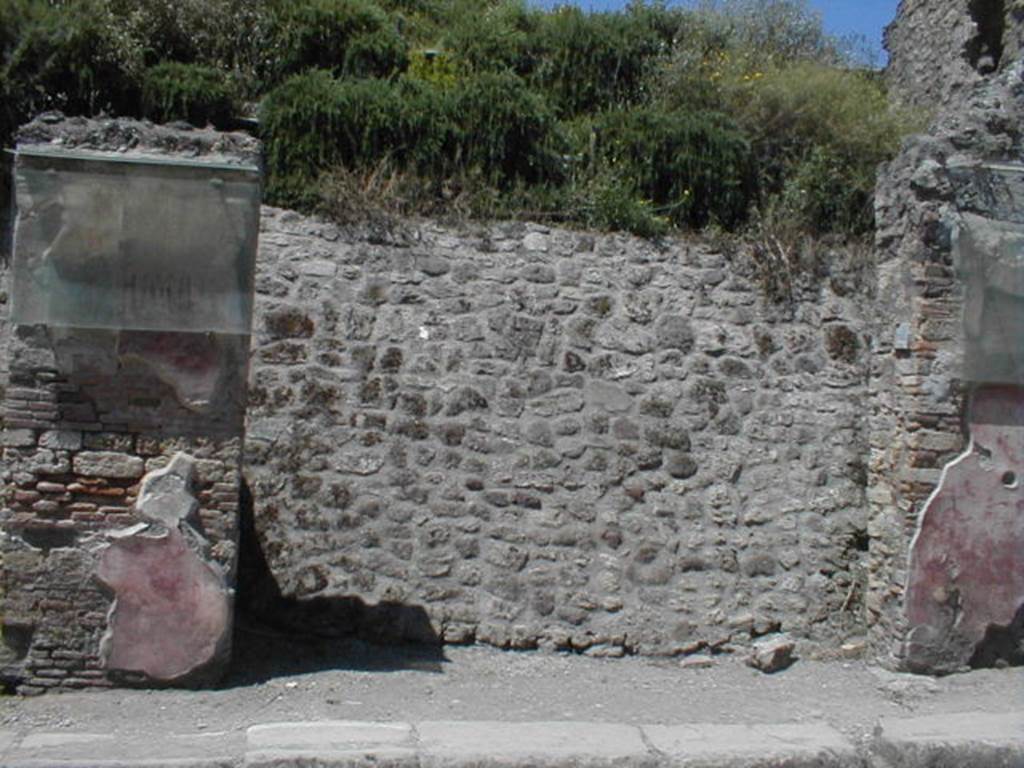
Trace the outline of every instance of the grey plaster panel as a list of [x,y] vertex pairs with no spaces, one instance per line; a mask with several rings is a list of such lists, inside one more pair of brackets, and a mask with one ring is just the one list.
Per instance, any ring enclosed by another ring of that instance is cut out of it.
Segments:
[[1024,225],[965,213],[962,217],[956,239],[956,267],[965,289],[963,322],[964,334],[964,379],[978,383],[1001,383],[1024,384],[1024,282]]
[[19,154],[15,166],[16,221],[14,227],[14,260],[13,319],[15,323],[117,329],[212,332],[247,334],[251,325],[253,276],[259,213],[259,180],[256,174],[216,166],[204,167]]

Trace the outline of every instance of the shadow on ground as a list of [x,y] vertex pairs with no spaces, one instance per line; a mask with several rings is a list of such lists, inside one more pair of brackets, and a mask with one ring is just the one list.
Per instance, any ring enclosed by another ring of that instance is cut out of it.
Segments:
[[439,672],[445,659],[441,641],[434,630],[423,607],[397,603],[367,604],[357,596],[317,597],[302,599],[284,596],[267,563],[256,531],[251,492],[243,481],[240,497],[240,535],[233,658],[222,688],[249,685],[277,677],[333,669],[360,670],[385,672],[409,669]]
[[265,625],[258,626],[239,623],[236,627],[231,665],[219,688],[244,687],[266,682],[275,678],[313,673],[328,670],[365,671],[384,673],[405,670],[416,670],[437,673],[442,673],[442,665],[446,660],[440,647],[409,643],[392,645],[372,643],[355,638],[337,638],[315,637],[286,634]]

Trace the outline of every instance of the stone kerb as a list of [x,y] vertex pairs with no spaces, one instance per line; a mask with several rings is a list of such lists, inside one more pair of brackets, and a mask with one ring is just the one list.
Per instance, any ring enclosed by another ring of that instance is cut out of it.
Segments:
[[[216,678],[229,655],[238,530],[238,509],[248,348],[245,290],[251,290],[256,228],[245,234],[245,216],[258,216],[258,172],[243,170],[259,161],[259,143],[246,137],[199,131],[176,131],[126,120],[87,120],[47,114],[20,130],[15,166],[18,200],[14,254],[8,385],[4,394],[3,627],[2,676],[24,692],[126,683],[195,684]],[[222,195],[224,215],[244,234],[236,243],[239,268],[219,284],[207,275],[192,282],[167,249],[196,249],[209,237],[208,253],[187,254],[213,263],[224,255],[215,215],[197,222],[178,194],[189,185],[205,203]],[[212,286],[234,300],[231,319],[202,333],[162,310],[181,309],[175,302],[192,301],[202,322],[213,322],[203,311]],[[167,227],[182,229],[172,243]],[[158,212],[143,209],[159,199]]]

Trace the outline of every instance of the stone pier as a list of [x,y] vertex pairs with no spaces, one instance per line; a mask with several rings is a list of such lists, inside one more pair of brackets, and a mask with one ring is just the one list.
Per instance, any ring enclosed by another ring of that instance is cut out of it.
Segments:
[[1021,643],[1024,602],[1024,499],[1020,478],[1024,468],[1024,211],[1024,152],[1018,128],[1024,113],[1024,62],[1016,61],[973,81],[969,98],[951,98],[927,133],[908,140],[900,156],[883,172],[877,199],[879,258],[879,305],[887,307],[876,333],[872,386],[869,535],[871,539],[866,617],[875,657],[884,663],[930,674],[1024,660]]
[[102,122],[45,117],[22,129],[14,159],[16,211],[12,266],[9,379],[5,395],[5,496],[2,514],[2,675],[24,692],[126,683],[199,684],[217,677],[229,657],[238,529],[238,503],[259,200],[259,144],[245,136],[174,130],[126,121]]

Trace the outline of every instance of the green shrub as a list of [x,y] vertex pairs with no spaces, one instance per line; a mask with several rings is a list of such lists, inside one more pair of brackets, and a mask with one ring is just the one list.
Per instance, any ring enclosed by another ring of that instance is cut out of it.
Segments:
[[648,99],[651,76],[671,52],[673,41],[682,19],[681,14],[659,7],[632,5],[626,13],[585,13],[580,9],[566,6],[540,17],[536,32],[530,40],[531,65],[528,76],[529,83],[546,96],[561,116],[570,116],[641,103]]
[[323,69],[338,75],[358,77],[388,77],[404,69],[407,63],[407,45],[385,12],[376,4],[367,0],[277,0],[271,37],[275,60],[274,75],[276,79],[311,69]]
[[113,113],[223,125],[239,101],[261,99],[262,130],[268,153],[268,200],[288,206],[347,210],[369,195],[381,210],[451,210],[477,216],[528,216],[657,235],[669,227],[740,226],[753,209],[753,228],[782,233],[795,242],[809,233],[861,234],[870,228],[875,166],[892,155],[912,121],[889,110],[880,78],[841,68],[847,59],[804,0],[698,0],[696,9],[671,9],[659,0],[632,0],[623,12],[588,14],[567,5],[548,12],[515,0],[0,0],[0,142],[33,113],[54,108],[73,114]]
[[556,178],[559,172],[555,144],[555,121],[543,99],[531,91],[521,79],[511,73],[495,74],[486,73],[462,81],[452,92],[452,114],[459,127],[457,166],[479,173],[494,186],[507,187],[518,181],[536,183]]
[[574,217],[586,226],[599,229],[627,231],[640,237],[653,238],[665,235],[670,230],[671,222],[666,216],[658,214],[652,202],[639,192],[633,180],[621,178],[616,174],[604,172],[589,180],[582,188],[578,189],[574,201]]
[[279,205],[307,208],[319,199],[314,185],[320,172],[337,165],[352,167],[361,141],[355,136],[352,109],[340,83],[326,70],[313,70],[290,78],[268,94],[262,102],[260,112],[261,132],[265,143],[268,176],[266,194],[268,201]]
[[446,89],[455,87],[462,75],[458,64],[449,52],[430,48],[429,50],[418,50],[411,53],[409,59],[409,66],[405,74],[412,80],[419,80],[439,88]]
[[479,73],[511,72],[522,76],[531,88],[541,93],[557,113],[564,117],[643,101],[647,97],[651,74],[671,51],[674,37],[683,17],[680,12],[633,2],[625,12],[589,13],[570,6],[562,6],[549,13],[531,9],[521,0],[504,0],[487,4],[482,11],[466,13],[453,19],[443,38],[444,48],[468,71]]
[[838,156],[820,145],[811,148],[806,156],[790,170],[784,181],[781,191],[768,203],[774,207],[773,213],[775,217],[785,216],[802,231],[817,235],[833,232],[857,235],[869,232],[873,226],[873,205],[875,178],[874,169]]
[[553,123],[542,102],[513,75],[483,75],[459,81],[456,88],[444,88],[408,78],[392,80],[342,80],[321,69],[292,77],[268,95],[261,106],[261,126],[266,143],[269,174],[268,197],[278,203],[309,207],[317,200],[316,179],[322,170],[338,167],[349,169],[372,167],[387,158],[395,169],[443,179],[460,174],[477,177],[480,183],[508,189],[518,181],[537,182],[556,174],[556,158],[549,148],[553,141]]
[[223,72],[205,65],[166,62],[145,70],[143,75],[142,110],[144,116],[156,122],[166,122],[174,120],[184,120],[198,126],[212,125],[224,129],[235,112],[235,102],[232,91]]
[[755,197],[750,150],[746,137],[728,117],[717,113],[659,109],[651,107],[611,113],[595,121],[597,159],[627,184],[631,184],[642,198],[653,202],[656,208],[678,226],[697,228],[713,223],[730,228],[742,223]]
[[814,62],[832,67],[841,65],[842,57],[834,39],[825,33],[820,16],[809,8],[805,0],[701,0],[694,11],[682,20],[670,58],[655,78],[661,100],[669,106],[727,110],[728,92],[736,86],[771,71],[797,63]]
[[231,74],[235,89],[248,98],[256,97],[264,79],[269,75],[269,64],[276,56],[270,34],[273,17],[270,0],[106,0],[114,22],[142,52],[145,64],[151,66],[167,61],[208,65]]
[[7,72],[8,63],[18,45],[25,28],[32,22],[33,5],[27,0],[0,0],[0,19],[4,20],[0,27],[0,149],[10,143],[13,133],[17,126],[26,117],[19,86],[12,81]]
[[524,0],[491,0],[471,9],[462,2],[463,12],[450,18],[441,40],[443,47],[450,52],[463,70],[478,73],[512,72],[523,75],[533,64],[533,54],[530,48],[530,42],[542,13],[528,8]]
[[336,167],[351,169],[373,165],[388,156],[396,168],[410,167],[440,174],[445,172],[445,159],[453,143],[454,128],[449,121],[449,106],[444,92],[426,84],[407,81],[365,80],[338,80],[325,70],[315,70],[290,78],[266,97],[261,106],[261,129],[266,145],[268,178],[267,197],[281,205],[289,204],[307,208],[319,199],[314,183],[321,172]]
[[51,7],[38,2],[16,3],[1,9],[16,21],[16,32],[5,32],[3,77],[11,106],[7,108],[18,122],[46,109],[59,109],[69,114],[97,114],[100,110],[120,114],[137,114],[139,97],[139,77],[142,67],[141,52],[123,32],[104,0],[82,0],[62,7]]
[[108,0],[106,4],[119,27],[140,46],[146,64],[151,66],[163,61],[193,62],[199,60],[212,41],[208,39],[200,40],[206,26],[220,16],[221,9],[217,0],[180,0],[172,3],[165,0]]
[[872,200],[878,164],[894,156],[902,137],[916,126],[911,114],[891,108],[880,79],[865,72],[844,70],[815,63],[800,63],[773,70],[734,85],[725,93],[731,109],[752,139],[758,163],[759,182],[766,203],[782,207],[788,217],[796,216],[801,225],[813,233],[838,232],[860,235],[873,227]]
[[806,0],[702,0],[696,4],[690,36],[690,43],[696,42],[703,47],[705,53],[720,51],[748,52],[764,66],[809,61],[837,65],[843,60],[836,39],[825,32],[820,13],[812,9]]

